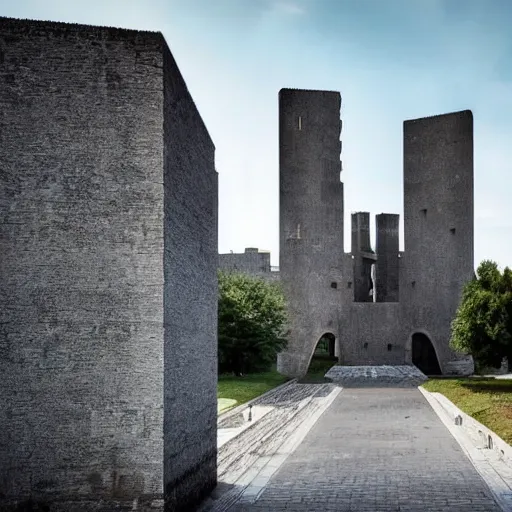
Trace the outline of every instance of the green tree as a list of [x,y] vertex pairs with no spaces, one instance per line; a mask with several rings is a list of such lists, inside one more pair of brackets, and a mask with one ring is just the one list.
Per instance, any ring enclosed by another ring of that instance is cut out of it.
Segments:
[[277,353],[286,347],[286,340],[283,334],[286,318],[286,307],[284,298],[279,283],[269,283],[261,279],[242,274],[235,273],[219,272],[219,372],[233,372],[237,375],[248,373],[268,370],[276,360]]
[[452,331],[450,345],[455,350],[472,355],[477,365],[497,368],[501,366],[503,357],[512,362],[512,271],[507,267],[502,274],[496,263],[485,259],[479,266],[475,278],[466,285],[463,292],[462,299],[452,324]]

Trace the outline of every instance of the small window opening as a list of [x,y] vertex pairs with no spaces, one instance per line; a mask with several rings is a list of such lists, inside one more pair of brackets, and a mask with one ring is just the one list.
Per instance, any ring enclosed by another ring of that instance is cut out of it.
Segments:
[[416,281],[412,281],[411,284],[414,289],[416,282]]
[[300,115],[298,118],[298,128],[300,132],[302,128],[302,119]]
[[368,348],[368,342],[365,342],[363,346],[365,350],[366,349]]
[[388,344],[387,346],[387,350],[390,351],[392,350],[392,344]]
[[424,217],[425,216],[426,218],[427,213],[427,209],[422,209],[421,211]]
[[451,234],[455,234],[456,230],[455,228],[451,228],[450,230]]
[[352,288],[352,282],[349,281],[347,284],[347,286],[349,289]]
[[336,289],[337,289],[337,282],[331,282],[331,288]]

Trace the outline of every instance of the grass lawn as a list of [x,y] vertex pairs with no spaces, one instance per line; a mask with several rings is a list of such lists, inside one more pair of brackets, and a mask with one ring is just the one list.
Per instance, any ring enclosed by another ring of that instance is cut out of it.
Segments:
[[227,407],[223,409],[223,412],[235,406],[245,403],[254,398],[286,382],[290,378],[279,374],[274,367],[271,371],[263,373],[245,375],[241,377],[236,377],[231,374],[221,374],[218,378],[218,390],[217,395],[218,399],[229,399],[236,400],[236,403],[227,404],[226,402]]
[[313,356],[310,363],[306,376],[299,380],[300,383],[315,383],[330,382],[330,380],[324,378],[325,373],[333,366],[337,363],[337,359],[329,356],[329,355],[317,352]]
[[438,379],[433,378],[422,385],[427,391],[442,393],[459,408],[493,431],[507,443],[512,444],[512,380],[487,378],[464,378],[454,379],[450,378]]

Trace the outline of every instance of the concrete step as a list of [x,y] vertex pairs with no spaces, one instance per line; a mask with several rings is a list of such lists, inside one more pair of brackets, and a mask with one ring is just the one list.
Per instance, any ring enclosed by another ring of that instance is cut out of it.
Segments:
[[381,366],[333,366],[325,375],[325,377],[347,388],[376,387],[417,387],[429,379],[416,367],[412,365],[403,365],[391,366],[383,365]]
[[[202,505],[198,512],[227,512],[233,504],[237,503],[247,487],[255,477],[265,470],[266,465],[272,463],[273,457],[283,456],[282,449],[297,430],[320,410],[332,392],[339,388],[333,383],[316,384],[299,384],[293,381],[288,384],[270,391],[252,401],[253,420],[248,422],[248,408],[226,413],[224,417],[219,419],[219,444],[217,460],[219,486]],[[241,422],[243,417],[244,426],[231,427]]]

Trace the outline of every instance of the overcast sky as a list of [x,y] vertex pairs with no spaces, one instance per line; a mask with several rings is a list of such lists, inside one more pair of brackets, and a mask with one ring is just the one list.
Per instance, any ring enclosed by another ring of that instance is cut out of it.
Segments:
[[[350,230],[350,211],[369,211],[374,215],[382,212],[403,214],[402,165],[402,120],[471,108],[475,121],[475,267],[483,259],[495,259],[501,266],[512,265],[512,36],[512,2],[508,0],[97,0],[0,0],[0,15],[161,31],[166,39],[217,148],[216,159],[220,187],[219,252],[240,252],[248,246],[271,250],[273,264],[278,265],[278,141],[277,94],[282,87],[337,90],[342,94],[343,180],[345,184],[345,229]],[[348,235],[345,250],[350,251]]]

